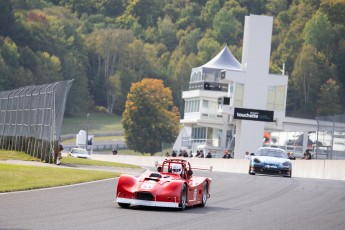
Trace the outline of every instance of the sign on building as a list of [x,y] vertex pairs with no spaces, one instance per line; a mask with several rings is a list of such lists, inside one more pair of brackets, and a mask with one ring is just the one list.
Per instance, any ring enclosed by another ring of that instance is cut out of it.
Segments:
[[274,111],[262,110],[251,109],[241,108],[234,108],[234,119],[251,120],[256,121],[273,122],[274,115]]

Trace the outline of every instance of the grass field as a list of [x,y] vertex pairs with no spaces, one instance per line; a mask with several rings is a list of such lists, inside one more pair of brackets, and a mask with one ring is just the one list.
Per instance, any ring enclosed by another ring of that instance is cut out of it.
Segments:
[[123,130],[121,122],[121,116],[96,113],[94,114],[91,113],[87,119],[87,115],[83,116],[75,117],[67,118],[69,117],[64,117],[61,132],[62,135],[67,134],[77,134],[81,130],[85,130],[86,132],[87,126],[90,133],[104,133],[121,131]]
[[[123,136],[97,136],[93,138],[93,141],[105,141],[120,140],[124,140]],[[70,138],[72,139],[67,139],[62,142],[65,144],[69,144],[67,145],[74,144],[76,143],[76,138]]]
[[[77,134],[81,130],[86,130],[87,124],[89,124],[88,127],[89,134],[110,133],[118,132],[123,130],[121,122],[122,117],[117,115],[112,115],[97,113],[93,114],[90,114],[87,119],[87,115],[83,116],[75,117],[71,118],[65,117],[63,121],[61,133],[62,135],[69,134]],[[94,136],[94,142],[101,141],[124,140],[124,136],[111,136],[108,135],[104,136]],[[120,150],[118,154],[121,155],[143,155],[140,153],[136,152],[132,150]],[[75,137],[70,139],[63,139],[63,145],[75,145],[76,141]],[[163,152],[159,152],[155,153],[156,156],[163,155],[167,152],[172,152],[172,148],[168,148],[163,150]],[[145,153],[144,155],[147,156],[151,154]],[[101,152],[104,150],[99,150],[97,151]],[[110,151],[109,149],[104,151]]]
[[[6,192],[26,190],[59,186],[104,179],[118,177],[120,173],[91,170],[72,169],[56,167],[42,166],[35,166],[16,164],[0,163],[0,192]],[[67,165],[89,165],[109,167],[138,168],[138,166],[113,162],[80,159],[69,157],[62,157],[62,164]],[[0,150],[0,160],[3,161],[10,160],[33,161],[41,161],[38,159],[30,156],[23,152]]]
[[73,184],[104,179],[118,177],[120,173],[100,171],[86,170],[70,169],[62,168],[44,167],[38,166],[16,165],[6,164],[0,163],[0,185],[0,192],[7,192],[18,191],[42,188],[52,187]]

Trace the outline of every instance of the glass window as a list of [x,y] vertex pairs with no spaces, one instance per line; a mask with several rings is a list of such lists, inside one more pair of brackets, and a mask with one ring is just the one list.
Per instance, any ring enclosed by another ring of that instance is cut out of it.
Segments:
[[222,134],[223,130],[219,129],[218,130],[218,146],[221,146],[222,142]]
[[199,112],[199,106],[200,100],[198,99],[186,99],[185,102],[185,113]]
[[202,79],[201,73],[200,70],[197,74],[197,81],[201,81]]
[[286,90],[285,86],[272,86],[268,88],[267,101],[267,109],[273,110],[277,110],[282,111],[285,109],[285,90]]
[[195,127],[193,128],[192,129],[192,139],[197,140],[202,140],[204,141],[206,137],[206,128],[204,127]]
[[244,85],[242,84],[236,84],[235,90],[234,101],[234,105],[235,107],[237,106],[241,106],[239,107],[243,106],[243,101]]
[[204,99],[203,102],[203,108],[208,108],[209,106],[209,101]]

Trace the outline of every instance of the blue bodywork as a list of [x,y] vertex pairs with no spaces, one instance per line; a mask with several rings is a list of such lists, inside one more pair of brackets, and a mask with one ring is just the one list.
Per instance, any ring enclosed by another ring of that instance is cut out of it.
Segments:
[[292,170],[292,166],[291,162],[288,158],[286,153],[283,149],[268,147],[259,148],[255,155],[251,157],[250,161],[249,174],[254,175],[257,173],[260,174],[274,174],[286,176],[291,177]]

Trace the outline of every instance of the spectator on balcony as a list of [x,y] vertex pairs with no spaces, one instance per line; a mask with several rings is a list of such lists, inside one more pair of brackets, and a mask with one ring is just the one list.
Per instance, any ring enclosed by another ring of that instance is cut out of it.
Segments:
[[249,160],[250,158],[249,152],[247,150],[245,153],[245,158],[243,159]]
[[192,151],[190,151],[189,156],[191,159],[193,156],[193,155]]
[[293,153],[294,152],[288,152],[287,155],[288,155],[288,159],[292,160],[296,160],[296,158]]
[[309,150],[307,150],[309,149],[305,150],[304,155],[305,156],[301,159],[306,160],[311,160],[312,158],[312,156]]
[[230,152],[229,154],[229,150],[226,150],[225,153],[222,158],[227,159],[231,159],[232,158]]

